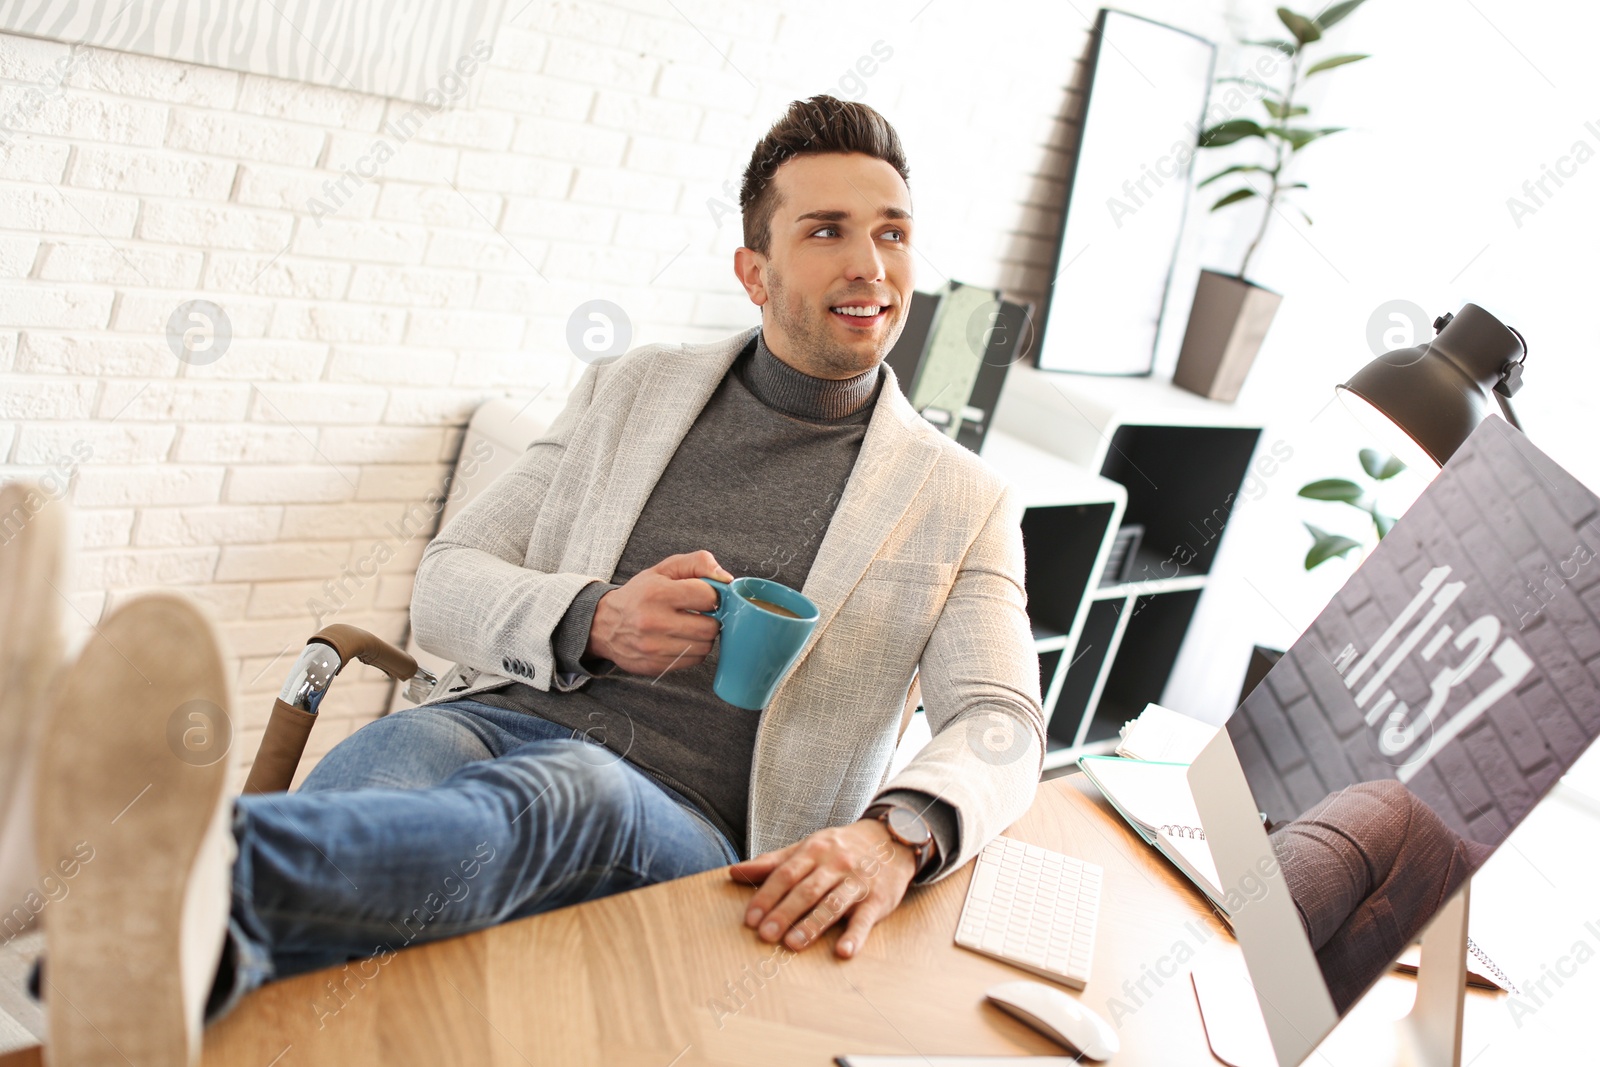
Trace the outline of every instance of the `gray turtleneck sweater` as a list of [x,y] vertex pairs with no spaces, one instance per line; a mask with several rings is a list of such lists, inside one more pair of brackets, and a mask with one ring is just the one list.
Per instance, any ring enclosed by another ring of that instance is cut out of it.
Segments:
[[[701,664],[654,678],[632,675],[584,655],[598,599],[669,555],[708,549],[730,574],[768,577],[796,589],[802,588],[857,458],[883,377],[879,367],[849,379],[833,381],[808,376],[777,359],[760,336],[740,355],[689,430],[649,496],[609,581],[594,581],[576,597],[552,636],[559,669],[591,678],[581,688],[563,693],[542,691],[518,682],[474,697],[484,703],[533,713],[607,746],[651,778],[669,786],[696,805],[744,855],[750,774],[759,715],[724,703],[711,692],[720,645]],[[957,827],[954,809],[923,794],[901,789],[879,797],[921,810],[934,833],[941,861],[955,850]],[[924,880],[938,870],[938,862],[920,874]]]

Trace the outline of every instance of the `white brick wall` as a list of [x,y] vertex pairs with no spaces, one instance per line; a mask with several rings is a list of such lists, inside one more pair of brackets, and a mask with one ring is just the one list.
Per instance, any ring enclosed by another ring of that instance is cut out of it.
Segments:
[[[431,116],[403,142],[392,131],[416,105],[137,56],[95,50],[0,153],[0,477],[40,472],[78,446],[91,448],[68,493],[78,547],[73,602],[94,617],[140,588],[176,585],[198,597],[224,626],[236,657],[249,752],[296,647],[315,627],[307,601],[388,533],[384,525],[443,485],[470,411],[490,395],[541,393],[536,409],[549,418],[584,367],[565,350],[565,318],[582,301],[604,296],[629,310],[636,341],[715,339],[758,321],[730,271],[739,218],[708,210],[739,177],[755,141],[790,99],[831,90],[879,40],[894,50],[857,95],[887,113],[907,143],[920,230],[919,286],[934,289],[949,275],[1037,300],[1043,289],[1064,165],[1061,130],[1087,26],[1072,7],[1037,0],[982,18],[967,4],[896,5],[892,12],[844,4],[534,0],[498,35],[492,60],[473,77],[477,105]],[[401,641],[419,537],[351,595],[339,615]],[[199,297],[221,304],[232,322],[232,348],[210,366],[180,363],[163,333],[174,308]],[[0,35],[0,113],[10,109],[67,50],[67,45]],[[320,752],[386,703],[381,677],[363,668],[340,685],[315,744]],[[1196,26],[1190,4],[1134,3],[1143,13]],[[399,150],[359,182],[345,172],[368,169],[378,139]]]

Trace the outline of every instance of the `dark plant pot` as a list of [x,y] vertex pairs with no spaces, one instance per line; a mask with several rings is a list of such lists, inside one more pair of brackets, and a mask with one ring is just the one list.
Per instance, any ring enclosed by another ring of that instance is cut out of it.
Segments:
[[1282,295],[1235,276],[1202,269],[1173,380],[1175,385],[1211,399],[1228,402],[1235,400],[1281,302]]

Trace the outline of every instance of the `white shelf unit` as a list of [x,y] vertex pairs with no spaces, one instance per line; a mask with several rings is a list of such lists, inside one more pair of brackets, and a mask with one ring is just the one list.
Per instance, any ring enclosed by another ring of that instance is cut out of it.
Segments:
[[1124,582],[1094,588],[1088,593],[1084,621],[1072,645],[1074,652],[1046,703],[1051,742],[1046,766],[1062,766],[1080,755],[1114,749],[1122,723],[1140,713],[1146,703],[1159,701],[1204,588],[1222,536],[1259,441],[1263,421],[1244,407],[1212,401],[1151,377],[1105,377],[1049,372],[1019,365],[1010,369],[993,420],[995,431],[1125,486],[1128,501],[1119,521],[1144,526],[1144,536]]
[[[1129,498],[1125,487],[996,427],[985,439],[980,456],[1018,491],[1025,509],[1022,525],[1026,555],[1028,606],[1040,668],[1040,684],[1048,730],[1051,711],[1057,706],[1085,626]],[[1060,749],[1046,754],[1045,769],[1062,766],[1074,756]]]

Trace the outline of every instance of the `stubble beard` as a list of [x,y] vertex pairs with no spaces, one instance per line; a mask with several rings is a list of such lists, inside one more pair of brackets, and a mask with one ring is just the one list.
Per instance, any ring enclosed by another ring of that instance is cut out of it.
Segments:
[[834,379],[853,377],[872,369],[881,361],[895,338],[892,328],[886,336],[882,349],[873,353],[870,362],[862,364],[862,355],[838,343],[831,334],[831,323],[825,320],[833,314],[828,308],[814,309],[808,305],[804,297],[787,289],[778,274],[769,267],[766,280],[773,317],[789,339],[801,351],[788,354],[790,359],[798,359],[803,352],[813,376]]

